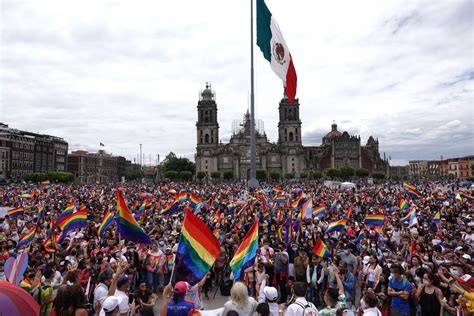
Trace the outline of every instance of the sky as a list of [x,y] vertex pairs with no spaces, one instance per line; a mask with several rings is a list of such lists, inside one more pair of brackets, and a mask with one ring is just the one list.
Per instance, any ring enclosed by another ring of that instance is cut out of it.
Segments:
[[[0,121],[15,128],[63,137],[71,150],[82,149],[97,151],[101,141],[107,151],[134,160],[142,143],[145,163],[155,163],[157,153],[162,159],[169,151],[194,160],[196,144],[197,103],[200,92],[209,81],[216,94],[221,141],[228,142],[232,132],[232,121],[241,119],[247,109],[250,86],[250,2],[246,0],[157,1],[41,0],[0,0]],[[379,139],[381,153],[391,157],[391,165],[404,164],[410,159],[437,159],[474,154],[474,2],[469,0],[436,1],[426,0],[296,1],[266,0],[267,5],[280,26],[292,56],[298,77],[297,97],[300,101],[303,145],[319,145],[335,119],[339,130],[359,135],[364,145],[370,135]],[[282,83],[255,45],[255,96],[256,118],[262,120],[270,141],[277,141],[278,104],[283,95]]]

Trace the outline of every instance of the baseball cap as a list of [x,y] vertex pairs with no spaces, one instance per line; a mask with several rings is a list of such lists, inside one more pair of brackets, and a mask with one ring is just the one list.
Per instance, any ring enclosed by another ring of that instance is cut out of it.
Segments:
[[370,256],[364,256],[363,261],[364,264],[368,264],[370,260]]
[[174,291],[176,293],[185,293],[189,288],[189,284],[183,281],[180,281],[175,284],[173,292]]
[[122,302],[123,298],[118,296],[109,296],[104,300],[102,304],[102,308],[99,314],[99,316],[105,316],[105,312],[106,313],[110,312],[116,309],[117,307]]
[[264,290],[264,294],[267,300],[271,302],[275,302],[278,298],[278,294],[277,289],[273,287],[265,286]]
[[471,256],[467,254],[463,254],[462,257],[463,258],[470,261],[471,260]]

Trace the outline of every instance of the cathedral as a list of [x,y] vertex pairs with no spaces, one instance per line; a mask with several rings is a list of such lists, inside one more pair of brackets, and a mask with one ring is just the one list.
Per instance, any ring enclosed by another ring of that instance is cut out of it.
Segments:
[[[301,135],[301,122],[299,112],[299,102],[297,98],[294,104],[289,103],[287,98],[283,98],[279,104],[278,143],[269,141],[264,131],[256,129],[256,168],[266,170],[268,174],[275,172],[284,177],[288,174],[293,174],[297,177],[302,173],[309,175],[313,172],[322,172],[329,168],[337,168],[341,166],[350,166],[354,168],[364,168],[371,172],[379,172],[386,173],[388,169],[388,161],[380,157],[378,140],[370,136],[365,146],[361,144],[360,136],[353,136],[337,130],[337,125],[333,122],[330,132],[325,135],[320,146],[303,146]],[[201,92],[197,107],[198,119],[196,124],[197,132],[197,143],[195,159],[197,172],[201,171],[209,175],[213,172],[232,172],[234,179],[248,179],[250,171],[250,113],[246,113],[240,128],[234,130],[228,144],[224,144],[219,141],[219,126],[217,114],[217,104],[215,98],[215,94],[207,84],[205,89]]]

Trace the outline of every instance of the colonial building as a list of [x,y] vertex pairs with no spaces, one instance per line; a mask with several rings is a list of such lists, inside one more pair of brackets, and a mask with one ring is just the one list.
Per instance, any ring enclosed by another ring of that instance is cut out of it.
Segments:
[[[360,137],[350,135],[346,132],[337,131],[337,124],[333,124],[329,133],[323,137],[321,146],[303,146],[301,134],[301,124],[298,98],[292,105],[285,96],[279,103],[278,142],[270,142],[262,129],[256,129],[256,161],[257,169],[265,169],[268,173],[276,172],[283,176],[290,174],[300,175],[301,173],[322,172],[329,168],[335,168],[348,165],[357,168],[367,168],[371,173],[376,171],[388,174],[388,161],[380,158],[378,141],[371,136],[365,145],[361,145]],[[247,112],[239,129],[234,130],[228,144],[223,144],[219,139],[218,111],[214,93],[208,84],[205,89],[201,92],[197,107],[198,119],[196,124],[197,132],[197,143],[195,159],[197,172],[204,172],[209,175],[213,172],[232,172],[234,179],[248,179],[250,167],[250,116]]]
[[7,124],[0,123],[0,178],[10,178],[14,179],[19,178],[26,174],[34,172],[62,171],[66,170],[68,143],[63,139],[58,137],[28,132],[11,128]]
[[114,156],[105,152],[104,150],[100,150],[96,153],[92,153],[82,150],[77,150],[71,152],[68,156],[68,161],[67,170],[75,175],[76,182],[81,183],[103,183],[116,182],[120,181],[121,177],[125,175],[126,163],[126,158],[119,156]]

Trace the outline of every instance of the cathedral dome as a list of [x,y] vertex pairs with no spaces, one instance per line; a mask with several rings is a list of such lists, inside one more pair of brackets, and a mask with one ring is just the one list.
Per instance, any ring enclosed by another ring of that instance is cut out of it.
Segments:
[[209,83],[206,83],[206,87],[201,93],[201,100],[213,100],[214,98],[214,94]]
[[342,133],[337,130],[337,124],[333,123],[331,126],[331,128],[332,128],[330,132],[326,134],[323,138],[323,142],[327,142],[339,137],[342,136]]

